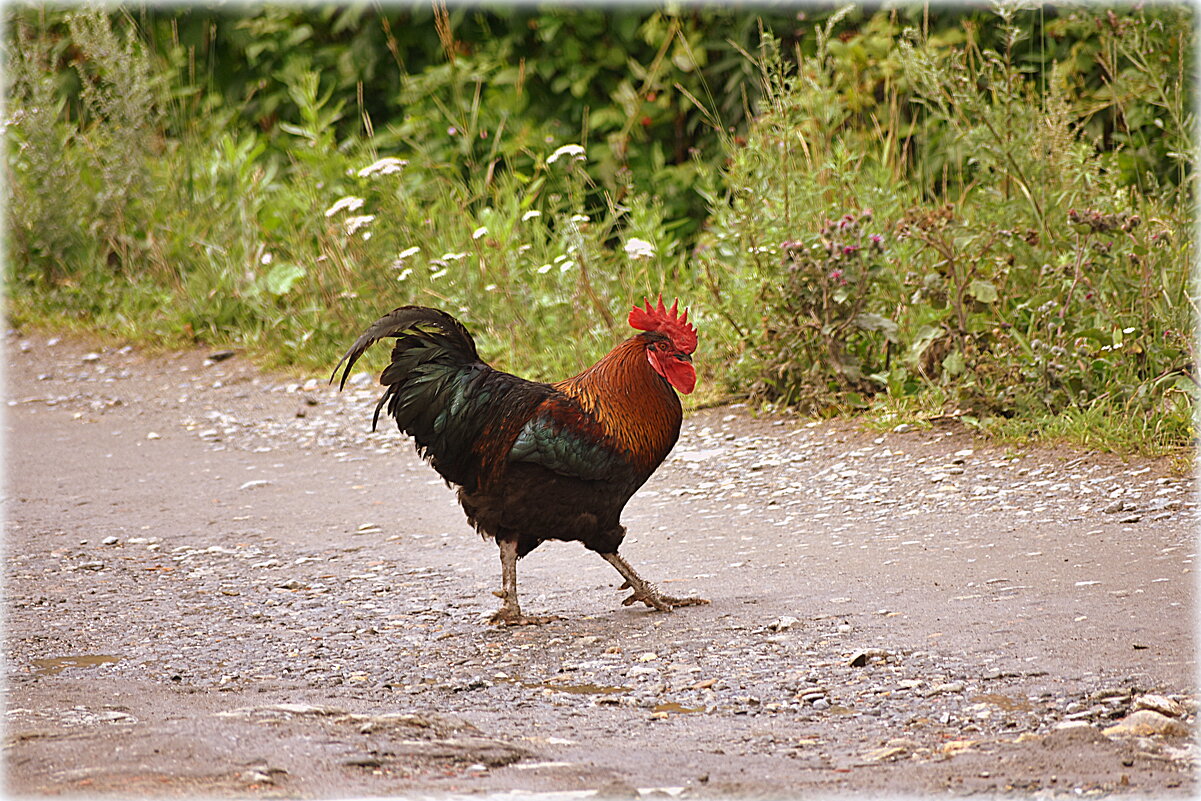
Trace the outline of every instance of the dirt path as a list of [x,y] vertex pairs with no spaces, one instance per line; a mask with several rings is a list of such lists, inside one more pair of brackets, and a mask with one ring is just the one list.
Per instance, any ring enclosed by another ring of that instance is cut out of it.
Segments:
[[[495,548],[470,532],[449,491],[394,429],[368,434],[376,390],[363,377],[343,394],[258,373],[237,357],[214,363],[199,352],[147,359],[130,349],[90,352],[83,343],[11,336],[7,343],[6,763],[9,793],[318,797],[393,794],[551,793],[563,799],[599,795],[771,796],[842,792],[1192,795],[1195,750],[1181,733],[1194,722],[1194,499],[1191,485],[1158,462],[986,445],[957,432],[866,433],[850,427],[753,418],[735,407],[692,415],[674,454],[627,509],[627,559],[674,594],[703,594],[712,605],[663,614],[621,607],[615,571],[579,546],[550,543],[521,562],[522,606],[566,618],[543,627],[506,630],[485,625],[500,574]],[[1144,737],[1103,734],[1141,706],[1138,717],[1168,733]]]

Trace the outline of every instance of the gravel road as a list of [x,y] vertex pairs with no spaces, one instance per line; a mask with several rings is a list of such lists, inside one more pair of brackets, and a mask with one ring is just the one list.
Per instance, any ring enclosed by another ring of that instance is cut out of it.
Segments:
[[548,798],[771,797],[840,793],[1192,796],[1196,792],[1194,574],[1198,512],[1192,478],[1172,474],[1166,462],[985,443],[956,428],[875,433],[846,424],[753,416],[737,406],[692,413],[673,455],[627,507],[625,557],[672,595],[704,595],[712,604],[664,613],[621,607],[617,572],[578,544],[548,543],[518,565],[524,611],[564,618],[544,626],[507,629],[487,625],[500,579],[496,548],[470,531],[449,490],[394,429],[369,430],[377,388],[363,373],[340,395],[323,382],[261,373],[236,354],[199,351],[153,356],[72,339],[11,332],[6,342],[7,456],[5,595],[7,793],[20,795],[75,794],[123,797],[539,796]]

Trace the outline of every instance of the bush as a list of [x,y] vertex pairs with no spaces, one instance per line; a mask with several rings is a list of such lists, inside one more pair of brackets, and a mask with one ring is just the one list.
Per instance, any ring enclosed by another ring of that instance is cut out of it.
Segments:
[[[743,147],[731,151],[707,236],[697,254],[712,295],[731,327],[730,347],[741,369],[732,374],[731,389],[744,387],[757,397],[820,415],[873,405],[889,414],[935,406],[972,424],[1001,431],[1010,419],[1101,419],[1091,411],[1109,409],[1149,433],[1149,448],[1180,446],[1193,438],[1191,415],[1197,392],[1189,278],[1194,252],[1189,185],[1165,184],[1152,194],[1122,184],[1121,151],[1107,153],[1089,135],[1060,72],[1043,90],[1015,64],[1011,55],[1021,34],[1004,12],[997,20],[1005,50],[938,48],[910,30],[890,54],[913,101],[922,107],[906,159],[898,151],[900,136],[881,137],[858,121],[848,93],[839,91],[846,67],[833,51],[835,17],[820,33],[814,57],[791,69],[769,37],[759,55],[765,100]],[[939,182],[906,181],[911,168],[926,177],[937,162]],[[1170,119],[1191,120],[1185,108],[1175,108]]]
[[[126,113],[104,80],[88,79],[105,95],[84,94],[94,111],[78,129],[61,114],[63,100],[51,84],[56,71],[42,39],[29,30],[13,95],[18,132],[10,156],[14,188],[11,282],[15,323],[33,317],[64,317],[120,334],[177,342],[239,343],[258,350],[275,363],[331,365],[355,333],[383,312],[407,302],[447,307],[476,331],[483,350],[503,366],[545,378],[567,376],[605,353],[624,328],[613,312],[657,291],[682,294],[690,276],[665,220],[662,204],[627,183],[622,200],[596,205],[586,148],[522,142],[524,169],[462,171],[446,154],[415,149],[406,160],[377,153],[375,140],[338,142],[333,128],[344,107],[310,70],[284,74],[296,117],[278,121],[287,138],[275,140],[216,115],[210,123],[195,120],[172,145],[149,152],[162,123],[153,103],[142,97],[142,116]],[[86,63],[101,76],[120,68],[143,88],[160,64],[116,33],[98,12],[82,12],[67,19],[71,35],[85,44]],[[464,70],[438,90],[443,100],[469,94],[477,76]],[[131,143],[124,176],[113,176],[118,139]],[[128,269],[111,255],[125,242],[142,247]],[[53,112],[38,117],[44,101],[57,99]]]
[[[13,195],[9,205],[10,261],[45,277],[61,277],[74,266],[103,264],[114,272],[139,260],[150,243],[139,225],[145,208],[154,206],[157,188],[149,178],[148,164],[156,154],[159,118],[158,83],[153,65],[136,37],[117,35],[102,15],[72,11],[64,19],[73,52],[67,73],[56,68],[66,58],[63,43],[39,34],[29,23],[17,23],[8,91],[13,109],[8,122],[8,149]],[[81,106],[76,120],[65,114],[66,100],[61,88],[65,81],[78,83]]]

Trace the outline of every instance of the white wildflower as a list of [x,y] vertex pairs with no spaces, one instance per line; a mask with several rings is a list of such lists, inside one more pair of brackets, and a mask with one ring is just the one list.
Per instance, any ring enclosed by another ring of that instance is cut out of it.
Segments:
[[574,262],[569,260],[564,262],[560,266],[560,271],[564,273],[576,265]]
[[518,247],[517,252],[518,254],[522,254],[532,249],[532,245],[528,244],[523,244]]
[[529,210],[524,213],[521,218],[522,222],[542,216],[541,212],[537,210]]
[[444,269],[431,274],[430,279],[432,280],[436,280],[448,274],[448,270]]
[[568,258],[566,254],[562,254],[555,257],[553,261],[554,264],[559,264],[564,261]]
[[467,256],[467,252],[461,252],[457,253],[453,252],[448,252],[443,254],[440,258],[443,261],[456,261],[461,260]]
[[387,175],[400,172],[408,163],[408,161],[393,157],[384,157],[370,165],[361,169],[357,173],[358,177],[368,177],[374,175]]
[[630,237],[627,241],[624,247],[626,254],[631,258],[637,260],[652,258],[655,254],[654,246],[649,242],[640,238],[634,237]]
[[420,252],[420,247],[416,246],[412,246],[397,254],[394,266],[399,267],[399,263],[412,256]]
[[272,263],[273,259],[273,254],[269,252],[265,252],[260,259],[260,263],[263,265],[268,265]]
[[406,268],[397,276],[397,281],[403,281],[407,279],[412,273],[412,268]]
[[565,156],[569,157],[573,160],[584,160],[585,149],[581,146],[577,144],[569,144],[560,147],[547,157],[546,163],[550,164]]
[[484,226],[479,226],[472,234],[472,239],[477,240],[484,236],[488,233],[488,229]]
[[362,215],[347,218],[344,223],[344,227],[347,235],[352,235],[361,228],[370,224],[377,217],[374,215]]
[[356,210],[362,207],[365,203],[364,199],[354,196],[346,196],[338,200],[323,213],[327,218],[331,217],[341,211],[347,210],[352,211]]
[[591,221],[589,215],[579,214],[571,216],[570,221],[576,223],[587,222]]
[[495,284],[487,284],[484,289],[488,292],[492,292],[494,291],[499,287]]
[[543,265],[536,270],[540,274],[545,274],[552,269],[552,264],[547,264]]

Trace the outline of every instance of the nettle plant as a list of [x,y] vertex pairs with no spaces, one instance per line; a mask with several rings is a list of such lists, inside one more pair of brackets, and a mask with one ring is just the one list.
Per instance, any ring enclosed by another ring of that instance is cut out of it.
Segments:
[[757,392],[786,404],[817,411],[840,399],[855,406],[881,388],[899,336],[897,323],[871,309],[873,299],[879,296],[875,286],[887,270],[886,236],[874,230],[871,209],[826,220],[817,235],[779,244],[782,283],[765,285],[760,294],[765,323],[762,347],[767,364]]

